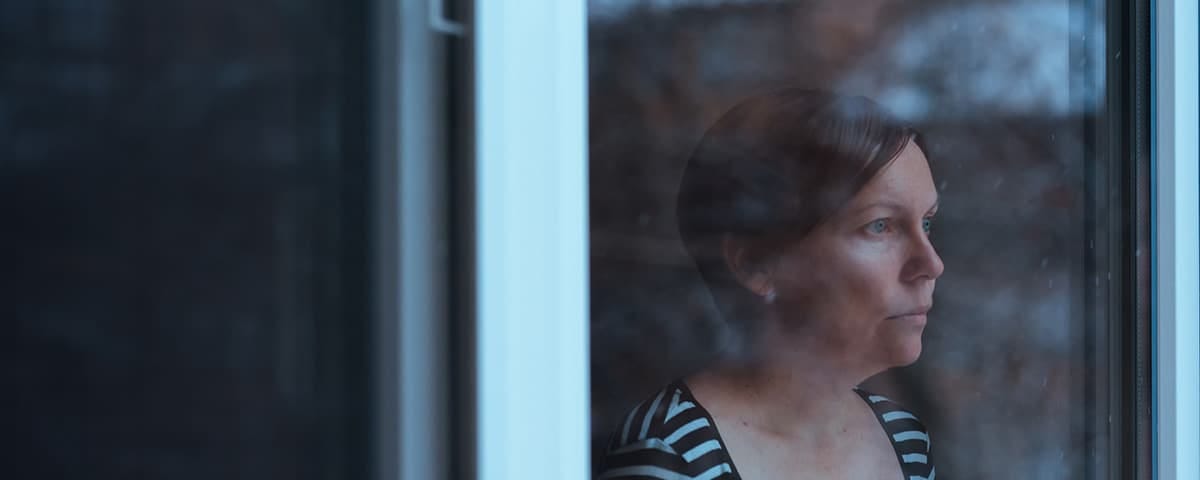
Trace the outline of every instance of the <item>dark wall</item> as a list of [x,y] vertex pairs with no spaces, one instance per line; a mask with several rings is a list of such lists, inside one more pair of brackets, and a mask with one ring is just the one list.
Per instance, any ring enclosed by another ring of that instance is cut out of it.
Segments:
[[365,1],[58,1],[0,3],[0,243],[3,334],[4,429],[14,441],[7,449],[19,478],[348,478],[365,473],[365,343],[365,106]]

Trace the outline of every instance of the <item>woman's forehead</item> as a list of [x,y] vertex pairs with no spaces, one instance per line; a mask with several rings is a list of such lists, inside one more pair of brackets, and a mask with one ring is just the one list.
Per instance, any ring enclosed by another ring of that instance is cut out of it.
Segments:
[[923,210],[935,206],[938,201],[938,196],[926,158],[919,148],[911,142],[901,153],[860,190],[850,201],[851,209],[855,211],[875,207],[888,207],[900,209],[919,208]]
[[927,197],[937,198],[937,191],[934,185],[934,178],[929,168],[929,162],[925,160],[925,156],[915,144],[909,144],[892,161],[863,186],[860,196],[856,196],[855,201],[862,197],[871,197],[868,202],[877,202],[881,199],[886,199],[896,203],[901,203],[907,200],[921,200]]

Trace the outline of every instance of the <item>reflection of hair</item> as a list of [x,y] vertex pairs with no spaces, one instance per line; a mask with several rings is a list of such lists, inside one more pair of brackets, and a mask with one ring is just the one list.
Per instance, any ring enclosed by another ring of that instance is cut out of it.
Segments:
[[721,250],[721,239],[727,234],[767,249],[777,240],[802,237],[851,199],[863,186],[897,156],[910,140],[921,146],[918,134],[865,97],[848,97],[816,90],[786,89],[748,98],[727,112],[709,128],[687,163],[677,200],[677,218],[680,235],[728,324],[747,329],[746,319],[758,317],[761,301],[742,288],[727,269]]

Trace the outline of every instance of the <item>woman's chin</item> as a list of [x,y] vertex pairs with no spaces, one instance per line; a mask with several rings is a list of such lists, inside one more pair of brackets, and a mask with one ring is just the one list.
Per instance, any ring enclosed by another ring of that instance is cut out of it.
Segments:
[[908,366],[914,363],[919,359],[921,351],[919,346],[910,354],[901,359],[899,359],[898,366]]
[[899,367],[907,366],[916,362],[919,358],[922,352],[922,344],[920,334],[916,334],[904,339],[894,347],[892,358],[894,366]]

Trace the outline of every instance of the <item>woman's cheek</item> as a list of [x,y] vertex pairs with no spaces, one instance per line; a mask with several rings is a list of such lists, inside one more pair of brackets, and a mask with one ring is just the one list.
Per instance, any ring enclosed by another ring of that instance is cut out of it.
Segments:
[[858,242],[850,246],[846,251],[847,267],[855,271],[880,271],[885,264],[893,263],[893,258],[899,250],[893,241],[876,241],[874,242]]
[[845,277],[844,289],[849,296],[857,302],[860,308],[870,310],[870,314],[877,314],[881,310],[886,310],[885,300],[892,289],[891,284],[900,276],[897,264],[891,250],[877,250],[871,249],[852,257],[851,261],[841,267]]

